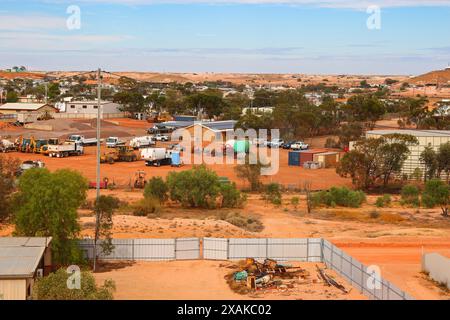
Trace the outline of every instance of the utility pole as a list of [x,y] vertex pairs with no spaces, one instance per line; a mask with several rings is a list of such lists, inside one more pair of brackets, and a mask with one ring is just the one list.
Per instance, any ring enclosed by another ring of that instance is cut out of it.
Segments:
[[44,101],[46,105],[48,102],[48,83],[46,82],[44,83],[45,87],[45,97]]
[[[96,177],[96,199],[97,204],[100,196],[100,155],[101,149],[100,139],[101,127],[100,129],[101,121],[101,69],[99,68],[97,72],[98,87],[97,90],[97,122],[96,129],[97,143],[97,147],[96,170],[97,168]],[[93,261],[93,271],[96,272],[97,248],[97,235],[99,227],[99,213],[97,209],[95,213],[96,214],[95,231],[94,238]]]

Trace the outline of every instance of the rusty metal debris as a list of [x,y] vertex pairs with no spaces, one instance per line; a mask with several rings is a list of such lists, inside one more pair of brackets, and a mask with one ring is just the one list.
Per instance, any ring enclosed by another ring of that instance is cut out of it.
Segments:
[[329,275],[325,273],[325,269],[323,269],[319,268],[316,264],[316,268],[320,279],[322,279],[327,286],[333,286],[339,289],[346,294],[350,292],[346,290],[346,288],[341,284],[340,284]]

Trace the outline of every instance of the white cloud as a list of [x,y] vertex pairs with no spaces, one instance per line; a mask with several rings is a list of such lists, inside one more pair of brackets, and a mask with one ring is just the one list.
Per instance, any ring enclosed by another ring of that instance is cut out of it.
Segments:
[[304,5],[320,7],[337,8],[364,9],[371,5],[378,5],[381,7],[408,7],[431,6],[450,6],[450,0],[378,0],[364,0],[360,1],[356,0],[81,0],[81,2],[114,3],[132,5],[172,4],[252,4],[297,5]]
[[66,18],[61,17],[38,15],[0,15],[0,30],[13,30],[20,31],[33,30],[54,29],[52,30],[62,29],[66,27]]

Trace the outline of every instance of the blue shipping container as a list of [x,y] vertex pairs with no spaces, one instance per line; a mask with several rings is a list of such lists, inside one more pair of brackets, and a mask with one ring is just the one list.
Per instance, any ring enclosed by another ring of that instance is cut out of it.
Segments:
[[288,163],[289,166],[300,166],[300,152],[289,152]]

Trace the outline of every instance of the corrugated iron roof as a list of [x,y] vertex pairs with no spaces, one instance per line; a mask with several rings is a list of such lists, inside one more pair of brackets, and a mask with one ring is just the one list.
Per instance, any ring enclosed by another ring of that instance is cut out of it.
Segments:
[[39,247],[44,246],[42,247],[47,247],[51,240],[51,237],[45,238],[47,237],[0,237],[0,247]]
[[46,248],[44,247],[18,247],[2,247],[0,250],[0,278],[5,277],[17,278],[18,277],[32,277],[34,274],[37,268]]
[[402,134],[411,135],[417,137],[450,137],[450,130],[418,130],[398,129],[395,129],[391,130],[378,130],[368,131],[367,134],[370,135],[377,135],[398,134]]
[[0,105],[0,110],[37,110],[47,105],[48,104],[42,103],[5,103],[7,104]]

